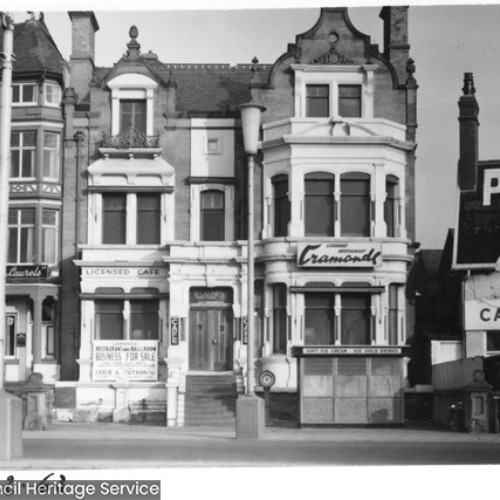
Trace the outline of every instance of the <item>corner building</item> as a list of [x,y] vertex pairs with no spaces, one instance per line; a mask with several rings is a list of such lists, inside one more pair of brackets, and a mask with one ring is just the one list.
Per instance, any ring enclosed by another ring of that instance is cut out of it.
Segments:
[[[414,219],[414,163],[417,87],[407,39],[407,7],[386,7],[380,12],[384,25],[384,52],[351,25],[346,8],[323,8],[315,26],[300,36],[274,64],[223,65],[163,64],[153,52],[141,53],[138,30],[132,26],[126,54],[111,68],[95,68],[93,46],[98,24],[92,12],[72,12],[73,50],[70,62],[73,87],[66,95],[68,155],[66,168],[74,173],[71,188],[77,192],[78,252],[66,245],[66,272],[81,283],[63,294],[62,325],[70,332],[76,316],[80,327],[63,344],[64,372],[77,381],[59,383],[59,391],[79,409],[87,409],[118,421],[130,418],[135,408],[166,407],[167,426],[222,422],[233,417],[234,401],[246,382],[247,255],[246,232],[247,183],[238,106],[249,101],[264,105],[261,156],[255,179],[255,308],[257,375],[269,369],[276,377],[270,396],[276,413],[298,419],[303,424],[344,423],[397,423],[402,421],[406,337],[413,327],[405,296],[406,270],[413,257]],[[70,217],[63,231],[76,231]],[[219,396],[219,402],[210,401],[209,393]]]

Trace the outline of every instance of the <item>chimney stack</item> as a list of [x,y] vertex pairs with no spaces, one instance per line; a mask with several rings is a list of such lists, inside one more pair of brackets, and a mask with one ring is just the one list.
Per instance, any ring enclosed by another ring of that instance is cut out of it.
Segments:
[[479,123],[478,119],[479,107],[475,95],[475,90],[473,77],[473,73],[464,73],[464,79],[463,94],[460,98],[458,103],[459,107],[459,125],[460,135],[458,171],[458,186],[461,191],[476,190],[478,154],[478,141]]
[[100,29],[93,11],[70,11],[69,14],[72,24],[72,53],[70,57],[71,75],[71,85],[75,90],[79,103],[83,100],[89,91],[89,85],[92,80],[95,67],[94,63],[95,53],[95,33]]

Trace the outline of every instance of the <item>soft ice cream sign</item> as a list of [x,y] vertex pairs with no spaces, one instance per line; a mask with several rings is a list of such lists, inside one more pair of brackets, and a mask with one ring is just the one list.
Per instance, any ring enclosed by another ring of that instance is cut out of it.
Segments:
[[297,260],[298,267],[379,267],[382,263],[382,258],[381,245],[370,243],[345,243],[341,244],[337,243],[302,243],[298,245]]

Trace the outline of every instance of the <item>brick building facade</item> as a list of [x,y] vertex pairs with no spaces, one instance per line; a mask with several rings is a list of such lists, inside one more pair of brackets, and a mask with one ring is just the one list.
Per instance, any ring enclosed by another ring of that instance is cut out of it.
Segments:
[[[299,36],[273,64],[175,64],[160,61],[156,53],[141,51],[139,30],[131,27],[125,53],[112,68],[95,66],[95,38],[100,27],[93,12],[71,12],[72,42],[69,84],[64,97],[64,190],[62,227],[60,321],[60,381],[56,383],[61,416],[84,410],[96,418],[128,419],[136,409],[166,412],[168,425],[230,420],[235,397],[244,390],[246,368],[247,269],[246,174],[238,106],[251,100],[268,108],[263,117],[261,152],[255,180],[255,309],[257,374],[269,370],[276,376],[271,395],[275,411],[291,418],[300,388],[300,423],[401,423],[406,360],[404,346],[413,328],[412,311],[405,298],[406,270],[413,258],[414,222],[414,177],[417,86],[407,38],[407,7],[384,7],[380,16],[385,27],[383,52],[351,24],[346,8],[323,8],[315,26]],[[228,408],[217,409],[205,394],[210,391]]]

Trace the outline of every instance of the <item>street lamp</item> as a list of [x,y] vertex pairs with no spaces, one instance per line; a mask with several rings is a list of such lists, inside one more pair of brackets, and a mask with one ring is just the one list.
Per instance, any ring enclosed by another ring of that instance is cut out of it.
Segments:
[[254,314],[254,191],[254,175],[255,157],[258,151],[258,143],[261,114],[266,108],[257,104],[249,103],[239,106],[240,111],[244,145],[244,149],[248,160],[248,211],[247,286],[247,383],[245,396],[238,398],[236,417],[236,437],[242,439],[258,439],[264,426],[263,400],[255,396],[255,371],[254,367],[255,361],[254,357],[255,341]]
[[0,97],[0,444],[0,459],[8,459],[22,456],[22,408],[20,399],[8,393],[4,389],[6,325],[6,272],[8,228],[8,209],[9,187],[11,113],[12,99],[13,36],[14,26],[12,16],[0,11],[0,20],[3,33],[2,76],[2,83]]

